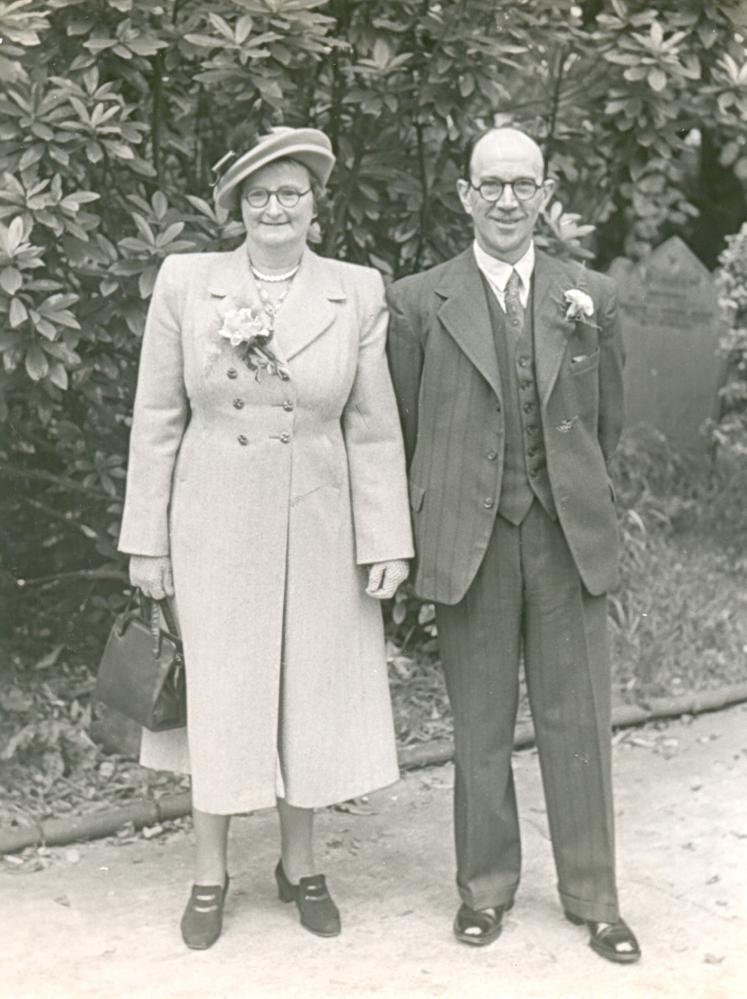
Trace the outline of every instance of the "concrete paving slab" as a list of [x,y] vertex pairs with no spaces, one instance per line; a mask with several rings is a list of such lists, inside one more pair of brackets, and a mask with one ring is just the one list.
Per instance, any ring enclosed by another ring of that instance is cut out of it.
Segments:
[[505,918],[503,936],[490,947],[470,949],[455,942],[450,927],[458,903],[453,881],[450,765],[406,774],[397,785],[370,797],[371,815],[327,810],[318,816],[319,861],[343,913],[343,936],[329,940],[316,938],[298,926],[295,908],[278,903],[272,876],[278,853],[276,817],[271,811],[237,819],[232,829],[231,884],[222,939],[208,952],[189,952],[181,942],[178,925],[190,884],[191,842],[188,832],[119,844],[108,841],[55,849],[51,866],[38,872],[7,860],[0,864],[0,997],[13,999],[355,999],[746,999],[747,979],[747,705],[716,714],[618,734],[615,755],[619,869],[623,912],[638,935],[645,953],[639,965],[622,967],[607,963],[587,948],[585,931],[564,921],[559,905],[535,752],[515,754],[524,846],[524,877],[513,911]]

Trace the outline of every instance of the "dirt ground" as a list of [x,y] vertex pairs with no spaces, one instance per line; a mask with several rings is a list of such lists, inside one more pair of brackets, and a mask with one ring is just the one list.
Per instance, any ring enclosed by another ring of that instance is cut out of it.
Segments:
[[271,877],[278,850],[275,815],[270,811],[237,819],[232,830],[231,881],[222,939],[208,952],[188,952],[180,940],[178,924],[190,883],[191,844],[188,830],[51,849],[43,871],[11,857],[0,862],[0,996],[5,999],[224,999],[385,997],[395,999],[745,999],[747,984],[747,705],[722,712],[617,734],[615,749],[619,874],[623,913],[639,936],[644,954],[638,966],[616,966],[604,961],[587,948],[585,931],[564,921],[558,903],[535,752],[516,753],[516,774],[523,825],[524,879],[501,938],[487,949],[459,946],[450,933],[457,900],[453,884],[450,766],[407,773],[396,786],[372,796],[368,804],[349,812],[326,811],[318,817],[319,860],[343,914],[343,935],[332,940],[313,937],[299,926],[294,907],[279,904]]

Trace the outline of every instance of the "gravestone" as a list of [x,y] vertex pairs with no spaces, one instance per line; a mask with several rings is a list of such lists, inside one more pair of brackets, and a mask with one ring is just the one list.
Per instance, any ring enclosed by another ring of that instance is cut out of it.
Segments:
[[636,263],[620,258],[613,262],[609,274],[616,281],[626,354],[625,381],[627,427],[644,421],[662,431],[681,448],[692,452],[704,448],[707,442],[699,430],[705,420],[718,415],[718,392],[723,376],[723,362],[716,351],[721,330],[717,296],[711,274],[680,238],[673,237],[658,247],[645,259]]

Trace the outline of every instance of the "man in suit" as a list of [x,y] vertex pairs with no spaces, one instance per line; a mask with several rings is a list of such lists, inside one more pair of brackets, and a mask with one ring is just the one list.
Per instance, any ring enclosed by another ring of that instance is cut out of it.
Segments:
[[405,437],[417,555],[416,593],[435,603],[442,660],[454,717],[457,883],[462,902],[453,929],[459,942],[487,945],[500,934],[503,914],[512,906],[520,875],[520,839],[511,758],[519,685],[519,661],[523,658],[536,735],[562,907],[570,922],[587,925],[593,950],[610,960],[626,964],[640,958],[639,943],[619,913],[615,878],[611,770],[611,688],[606,626],[606,593],[617,579],[617,525],[607,465],[623,426],[623,349],[612,281],[577,264],[558,261],[533,248],[533,230],[554,189],[537,144],[517,129],[493,128],[473,140],[457,193],[475,231],[471,248],[426,272],[396,281],[388,291],[391,314],[388,353]]

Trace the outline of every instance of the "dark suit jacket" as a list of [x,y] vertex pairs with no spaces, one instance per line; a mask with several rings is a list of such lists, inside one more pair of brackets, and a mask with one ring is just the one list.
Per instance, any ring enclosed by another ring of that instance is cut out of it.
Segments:
[[[501,383],[483,282],[471,249],[424,273],[397,280],[388,289],[390,320],[388,355],[404,433],[417,555],[415,590],[422,598],[452,605],[463,597],[482,561],[496,517],[502,477],[502,396]],[[533,283],[536,370],[548,471],[559,518],[585,587],[595,596],[609,590],[617,581],[617,522],[607,463],[619,439],[623,422],[623,348],[613,281],[574,262],[562,262],[537,251]],[[594,301],[594,315],[584,322],[565,319],[564,291],[576,288],[585,291]]]

